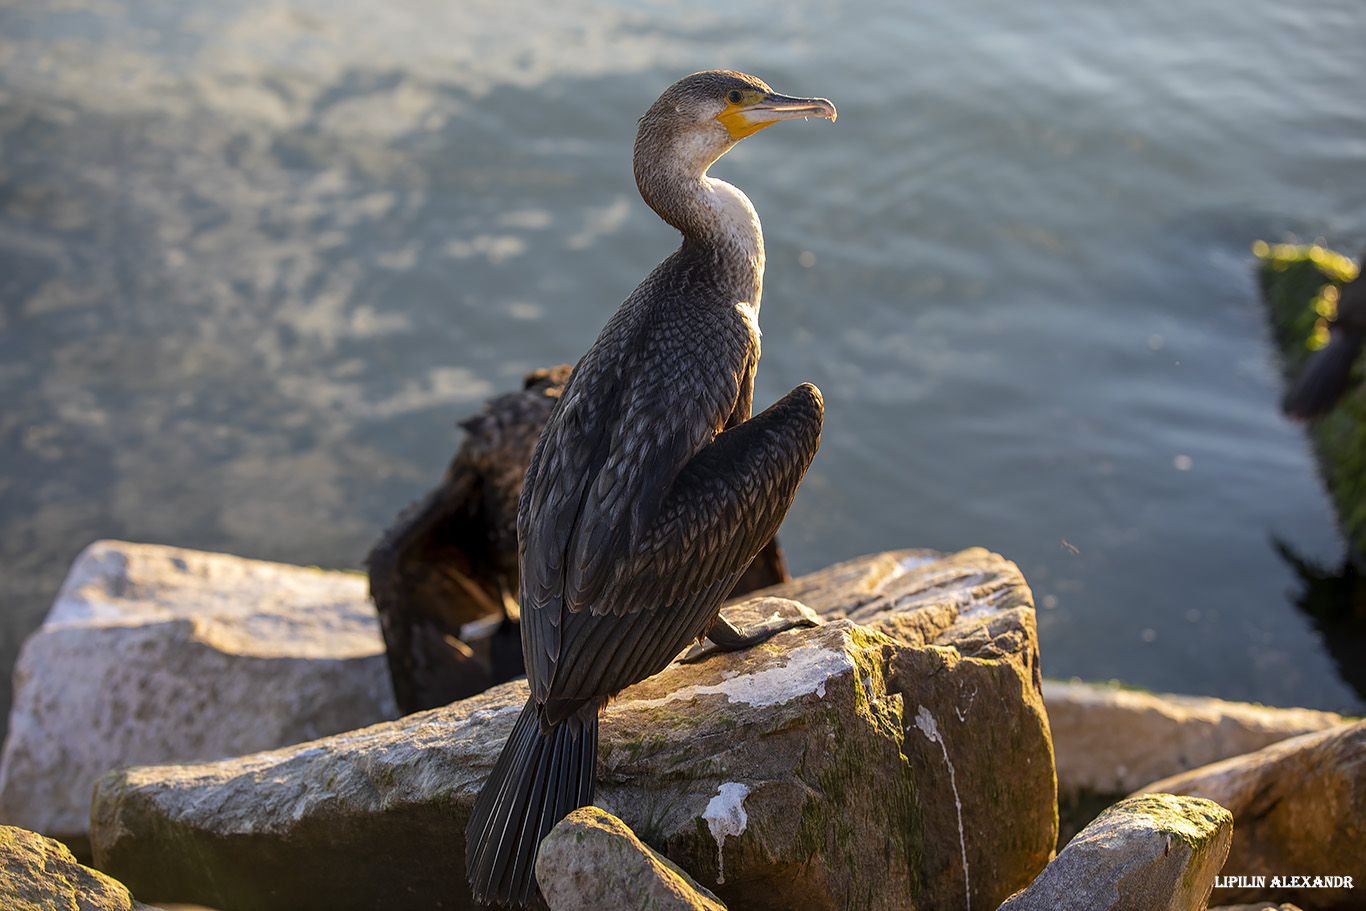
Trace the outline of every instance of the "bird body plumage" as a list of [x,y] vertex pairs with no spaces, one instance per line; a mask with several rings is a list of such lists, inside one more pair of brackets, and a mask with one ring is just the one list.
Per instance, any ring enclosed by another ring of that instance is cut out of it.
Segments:
[[[531,696],[479,798],[467,829],[467,870],[477,899],[525,904],[533,898],[535,849],[551,825],[593,796],[598,711],[616,692],[663,669],[716,621],[721,600],[779,525],[819,444],[823,404],[816,388],[806,383],[751,419],[753,384],[761,347],[757,319],[765,257],[758,219],[743,192],[705,175],[706,168],[735,142],[714,116],[739,89],[788,102],[750,76],[699,73],[671,87],[643,118],[636,146],[636,175],[646,202],[684,233],[683,245],[656,267],[619,308],[575,368],[537,444],[523,486],[518,517],[523,648]],[[814,100],[810,112],[833,117],[830,103]]]

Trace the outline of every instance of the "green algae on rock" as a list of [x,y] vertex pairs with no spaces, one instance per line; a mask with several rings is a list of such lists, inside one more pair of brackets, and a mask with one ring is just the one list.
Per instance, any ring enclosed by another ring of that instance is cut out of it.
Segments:
[[80,865],[67,847],[56,840],[16,827],[0,826],[0,907],[8,911],[51,911],[58,908],[85,911],[156,911],[133,899],[127,888],[103,873]]
[[[1349,258],[1318,245],[1267,244],[1259,241],[1253,248],[1259,259],[1257,278],[1269,311],[1269,319],[1287,382],[1294,378],[1312,353],[1326,345],[1329,319],[1333,314],[1337,287],[1357,276],[1358,268]],[[1348,541],[1352,560],[1361,568],[1366,568],[1366,394],[1362,393],[1363,363],[1354,367],[1352,388],[1331,412],[1308,424],[1305,430],[1312,444],[1323,479],[1333,501],[1341,529]]]
[[1115,804],[1079,833],[1031,885],[1001,905],[999,911],[1193,911],[1204,907],[1229,851],[1233,830],[1233,814],[1209,799],[1148,793]]

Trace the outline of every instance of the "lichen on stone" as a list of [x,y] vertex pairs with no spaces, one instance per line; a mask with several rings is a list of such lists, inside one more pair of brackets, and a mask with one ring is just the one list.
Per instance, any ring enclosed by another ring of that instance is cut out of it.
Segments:
[[1233,817],[1229,811],[1212,800],[1158,793],[1135,796],[1118,803],[1101,814],[1099,820],[1113,813],[1141,814],[1151,820],[1159,834],[1179,840],[1194,851],[1199,851],[1218,835],[1222,824],[1233,825]]

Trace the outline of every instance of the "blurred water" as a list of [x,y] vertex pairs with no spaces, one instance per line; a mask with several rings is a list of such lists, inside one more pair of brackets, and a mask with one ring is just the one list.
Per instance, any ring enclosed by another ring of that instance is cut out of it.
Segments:
[[1086,2],[846,3],[477,2],[17,0],[0,7],[0,668],[9,668],[79,548],[99,536],[162,542],[328,566],[356,566],[396,510],[434,484],[459,439],[453,423],[533,367],[576,360],[618,303],[677,240],[636,197],[629,166],[635,119],[670,81],[701,68],[753,71],[782,91],[831,97],[840,121],[784,124],[744,143],[713,169],[748,192],[764,219],[769,255],[757,408],[806,379],[823,388],[828,412],[823,447],[782,533],[795,572],[883,548],[987,546],[1020,563],[1037,596],[1045,672],[1244,699],[1363,712],[1366,703],[1342,682],[1313,626],[1291,603],[1295,577],[1272,550],[1273,535],[1325,563],[1342,549],[1302,435],[1277,415],[1278,380],[1251,277],[1251,241],[1320,237],[1349,252],[1366,242],[1366,123],[1359,92],[1366,17],[1348,0],[1302,7],[1260,0],[1106,7]]

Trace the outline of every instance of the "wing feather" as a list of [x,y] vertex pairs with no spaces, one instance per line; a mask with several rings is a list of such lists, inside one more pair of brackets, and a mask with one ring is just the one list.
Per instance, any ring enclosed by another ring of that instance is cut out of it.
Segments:
[[823,409],[817,389],[802,385],[756,418],[724,433],[689,462],[670,491],[655,523],[634,555],[622,557],[613,581],[590,611],[567,613],[561,641],[563,654],[574,656],[573,666],[558,674],[551,688],[552,699],[581,700],[616,692],[665,667],[683,646],[709,629],[725,594],[778,527],[818,446]]
[[804,383],[757,417],[721,434],[683,469],[667,496],[656,521],[632,557],[618,563],[609,594],[601,599],[593,610],[624,612],[658,605],[662,589],[672,592],[671,600],[710,586],[715,580],[743,570],[777,530],[818,447],[824,409],[818,389]]

